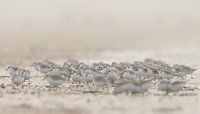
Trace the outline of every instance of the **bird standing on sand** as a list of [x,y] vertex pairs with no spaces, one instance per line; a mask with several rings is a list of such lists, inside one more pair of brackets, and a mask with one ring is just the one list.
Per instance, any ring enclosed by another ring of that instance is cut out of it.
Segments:
[[116,68],[112,67],[107,68],[109,69],[107,72],[106,76],[109,82],[111,83],[115,83],[116,81],[120,76],[119,77],[119,72]]
[[100,88],[102,88],[106,86],[107,85],[107,81],[106,81],[105,77],[101,76],[94,76],[93,82],[95,87]]
[[15,67],[9,66],[6,70],[8,71],[12,78],[11,77],[11,81],[15,84],[18,85],[22,84],[25,80],[29,80],[30,78],[30,71],[29,71],[25,69],[20,69],[19,67]]
[[14,84],[18,85],[22,84],[25,80],[26,79],[22,76],[20,75],[17,75],[13,76],[11,80]]
[[173,92],[178,92],[182,90],[183,90],[183,89],[185,86],[185,82],[181,81],[169,82],[171,81],[162,81],[159,83],[159,87],[158,90],[161,91],[165,91],[166,93],[167,94]]
[[180,65],[176,64],[174,65],[173,65],[172,69],[173,69],[175,73],[174,74],[180,77],[183,77],[187,75],[191,75],[191,78],[193,73],[193,72],[197,70],[198,69],[194,69],[190,67],[184,65]]
[[125,69],[122,73],[121,77],[123,78],[121,79],[134,80],[138,77],[137,76],[134,72],[126,70]]
[[7,72],[8,70],[9,75],[14,76],[15,76],[17,71],[19,68],[19,67],[12,66],[8,66],[6,70]]
[[24,77],[25,80],[29,80],[31,78],[30,74],[31,74],[29,70],[23,69],[19,69],[16,71],[16,75]]
[[123,93],[129,93],[129,92],[133,94],[136,93],[141,93],[143,94],[148,91],[149,88],[151,83],[151,80],[138,81],[136,80],[129,81],[125,80],[127,81],[123,81],[118,84],[117,85],[114,89],[113,94],[116,95]]
[[32,66],[38,71],[43,74],[47,74],[49,72],[53,69],[53,67],[47,64],[41,63],[33,63],[33,65]]
[[63,84],[66,80],[66,79],[62,73],[57,71],[50,71],[52,72],[48,72],[45,77],[46,78],[48,83],[53,86],[55,87],[59,87],[58,86]]
[[75,82],[79,82],[80,83],[83,79],[84,78],[80,75],[81,74],[76,72],[72,74],[71,77],[72,81]]
[[87,83],[89,83],[93,81],[94,73],[89,69],[87,69],[83,74],[84,81]]

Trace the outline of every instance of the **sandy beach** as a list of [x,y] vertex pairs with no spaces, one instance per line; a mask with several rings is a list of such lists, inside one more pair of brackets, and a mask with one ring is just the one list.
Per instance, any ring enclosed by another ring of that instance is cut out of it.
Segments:
[[[102,92],[93,94],[83,92],[90,90],[88,86],[83,84],[79,85],[74,84],[67,82],[59,88],[49,88],[46,80],[42,80],[42,76],[32,68],[30,66],[33,61],[28,61],[26,60],[19,64],[19,62],[13,63],[30,70],[32,77],[30,81],[31,84],[25,83],[24,86],[20,86],[18,87],[11,83],[11,78],[5,70],[7,65],[4,65],[1,69],[1,75],[0,82],[1,86],[0,91],[0,112],[6,114],[10,114],[14,112],[17,114],[20,113],[24,113],[28,112],[32,114],[55,113],[62,114],[66,113],[73,114],[98,114],[103,113],[107,114],[114,113],[119,114],[123,113],[128,114],[134,113],[151,114],[172,114],[176,113],[177,114],[200,113],[199,107],[200,105],[200,90],[200,82],[199,71],[195,72],[192,79],[189,77],[187,82],[186,87],[182,92],[166,96],[161,92],[157,91],[157,88],[153,87],[144,95],[139,94],[137,95],[125,95],[125,94],[116,96],[112,94],[113,88],[109,88],[109,93]],[[75,57],[88,64],[97,61],[104,61],[110,64],[113,60],[116,61],[127,61],[132,62],[146,58],[151,58],[160,59],[165,61],[169,64],[179,63],[182,64],[186,64],[198,69],[199,67],[198,56],[191,59],[194,53],[191,53],[192,49],[187,52],[185,50],[179,53],[170,51],[161,52],[143,51],[135,52],[137,51],[123,51],[119,52],[113,51],[108,51],[99,53],[97,57],[90,55],[90,58],[82,58],[78,57]],[[54,61],[59,64],[62,64],[66,59],[55,59]],[[190,59],[190,62],[187,60]]]
[[[56,1],[42,0],[32,0],[30,1],[0,1],[0,7],[4,9],[0,11],[0,100],[0,113],[5,114],[23,114],[27,113],[34,114],[106,114],[188,114],[192,113],[196,114],[200,114],[200,59],[200,37],[200,17],[199,13],[200,9],[198,0],[183,1],[179,0],[168,1],[156,0],[144,0],[140,1],[132,0],[123,1],[111,0],[90,0],[86,1],[78,0],[74,1],[70,0],[60,0]],[[67,82],[59,88],[49,88],[47,81],[42,79],[44,77],[30,66],[34,63],[48,59],[60,65],[69,59],[75,59],[88,64],[101,61],[108,63],[114,62],[128,62],[133,63],[136,61],[142,61],[147,58],[163,61],[170,65],[177,64],[181,64],[189,66],[198,70],[194,72],[193,78],[188,77],[185,89],[178,93],[166,95],[158,91],[156,87],[152,86],[149,91],[143,95],[139,94],[133,95],[126,95],[124,94],[116,96],[112,94],[113,88],[109,88],[108,92],[103,91],[95,93],[86,93],[91,86],[82,84],[78,85]],[[30,84],[24,82],[23,86],[16,86],[11,82],[11,78],[5,70],[9,65],[13,65],[30,70],[31,74]]]

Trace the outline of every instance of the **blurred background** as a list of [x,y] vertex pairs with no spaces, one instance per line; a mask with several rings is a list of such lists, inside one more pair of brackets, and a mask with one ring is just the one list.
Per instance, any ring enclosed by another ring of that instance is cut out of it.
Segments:
[[[171,52],[176,56],[177,51],[192,55],[198,52],[200,39],[200,13],[199,0],[16,0],[0,0],[0,64],[17,64],[29,60],[36,60],[48,58],[53,59],[80,58],[87,58],[98,56],[100,52],[102,57],[112,58],[114,52],[120,59],[121,54],[132,57],[138,54],[155,53],[160,53]],[[134,54],[128,54],[135,52]]]

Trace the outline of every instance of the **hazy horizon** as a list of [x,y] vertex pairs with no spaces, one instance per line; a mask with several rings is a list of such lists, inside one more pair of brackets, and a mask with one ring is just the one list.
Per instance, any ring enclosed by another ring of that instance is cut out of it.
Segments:
[[133,0],[128,0],[124,1],[116,0],[89,0],[85,1],[79,0],[32,0],[27,1],[21,0],[15,1],[13,0],[1,1],[0,7],[3,9],[0,12],[0,32],[1,58],[7,58],[8,54],[14,57],[28,57],[32,51],[36,51],[38,56],[46,55],[46,58],[50,56],[59,56],[63,55],[67,57],[76,55],[78,53],[82,52],[83,57],[89,53],[99,52],[113,50],[117,51],[124,50],[132,50],[151,49],[157,51],[161,49],[172,48],[198,48],[200,40],[200,17],[199,13],[200,9],[199,5],[200,1],[196,0],[168,0],[170,1],[162,0],[139,0],[141,1]]

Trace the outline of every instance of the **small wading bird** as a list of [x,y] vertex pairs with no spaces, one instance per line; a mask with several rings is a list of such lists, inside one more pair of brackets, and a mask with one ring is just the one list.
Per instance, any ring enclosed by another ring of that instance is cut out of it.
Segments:
[[16,71],[16,75],[18,75],[24,77],[25,80],[29,80],[31,78],[30,74],[31,74],[29,70],[23,69],[19,69]]
[[83,78],[80,74],[81,73],[76,72],[72,74],[71,77],[71,78],[74,83],[78,83],[82,82]]
[[19,85],[23,83],[24,82],[26,81],[24,80],[29,80],[31,76],[30,75],[30,71],[29,71],[25,69],[21,69],[17,67],[14,67],[10,66],[5,70],[8,71],[12,78],[11,79],[11,80],[14,84]]
[[98,88],[102,88],[106,86],[107,84],[107,79],[106,81],[105,77],[101,76],[94,76],[93,82],[94,86]]
[[162,81],[159,83],[159,87],[158,90],[161,91],[165,91],[167,96],[168,93],[176,92],[180,92],[179,91],[183,90],[183,89],[185,86],[185,82],[181,81],[169,82],[171,81]]
[[19,85],[21,85],[25,80],[25,78],[19,75],[16,75],[12,77],[11,80],[14,84]]
[[63,84],[66,80],[66,78],[63,73],[62,73],[58,71],[51,71],[47,73],[44,79],[47,79],[47,82],[54,87],[58,87],[58,86]]
[[33,63],[32,67],[36,69],[34,70],[36,70],[43,74],[47,74],[49,72],[53,69],[53,67],[47,64],[41,63]]
[[184,65],[180,65],[176,64],[175,65],[174,64],[172,68],[174,72],[175,70],[175,74],[178,76],[182,76],[182,77],[187,75],[191,75],[192,78],[192,75],[194,72],[195,71],[198,69],[194,69],[190,67]]
[[94,74],[91,70],[87,69],[83,74],[84,81],[87,83],[89,83],[93,81]]
[[10,76],[15,76],[17,71],[19,68],[20,67],[12,66],[8,66],[6,70],[6,72],[7,70]]
[[113,94],[116,95],[123,93],[128,93],[126,94],[130,93],[134,94],[137,93],[141,93],[143,94],[148,91],[149,88],[151,84],[151,80],[137,81],[135,80],[129,81],[125,80],[127,81],[123,81],[118,84],[117,85],[114,89]]
[[119,73],[117,69],[113,67],[110,67],[107,72],[106,75],[107,78],[110,83],[113,84],[118,80],[120,76],[119,77]]

